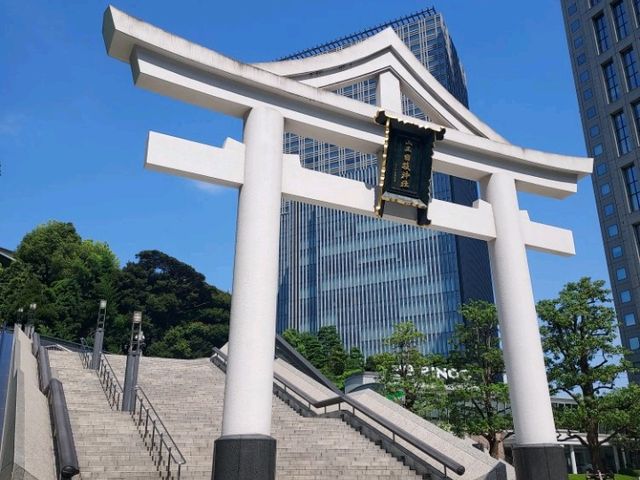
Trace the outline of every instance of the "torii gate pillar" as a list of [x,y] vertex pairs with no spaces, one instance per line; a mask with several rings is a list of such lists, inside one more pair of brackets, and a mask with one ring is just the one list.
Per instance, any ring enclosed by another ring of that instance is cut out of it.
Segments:
[[239,196],[229,340],[228,346],[229,352],[225,388],[222,434],[214,443],[213,479],[244,479],[275,480],[276,440],[270,436],[271,428],[274,343],[277,304],[280,212],[282,189],[282,172],[284,119],[280,113],[266,107],[255,107],[248,113],[244,125],[244,141],[245,147],[244,180]]
[[514,463],[519,480],[530,480],[566,478],[566,464],[563,446],[557,444],[542,347],[524,240],[520,228],[520,218],[515,180],[507,173],[497,172],[481,183],[483,198],[492,204],[497,238],[488,244],[505,366],[510,387],[509,391],[517,444],[513,447]]

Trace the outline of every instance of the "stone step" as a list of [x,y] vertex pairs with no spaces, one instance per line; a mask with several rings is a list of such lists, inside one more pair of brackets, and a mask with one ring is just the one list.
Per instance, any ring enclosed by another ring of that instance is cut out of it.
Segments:
[[[220,436],[223,404],[225,374],[206,359],[182,360],[142,357],[140,366],[139,384],[147,394],[187,462],[182,471],[181,479],[210,480],[214,440]],[[358,480],[395,479],[399,480],[419,478],[415,473],[362,436],[339,419],[300,416],[275,396],[273,402],[272,435],[278,441],[277,462],[277,480],[318,480],[337,479]],[[75,438],[87,468],[83,469],[82,479],[145,478],[160,478],[149,467],[155,468],[150,459],[144,467],[137,465],[138,455],[149,457],[133,419],[130,415],[110,409],[95,371],[82,370],[78,355],[54,353],[51,365],[58,370],[68,396]],[[108,359],[119,379],[124,378],[125,356],[109,355]],[[115,465],[118,474],[103,465]]]

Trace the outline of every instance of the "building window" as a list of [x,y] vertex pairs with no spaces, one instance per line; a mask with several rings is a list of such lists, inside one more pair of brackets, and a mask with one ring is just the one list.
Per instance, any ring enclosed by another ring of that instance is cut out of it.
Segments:
[[596,110],[595,106],[590,106],[586,111],[587,118],[592,119],[590,118],[594,118],[597,114],[597,110]]
[[617,280],[621,281],[626,279],[627,277],[627,273],[625,268],[624,267],[622,268],[618,268],[616,271],[616,276]]
[[579,77],[581,82],[584,83],[589,80],[590,76],[589,70],[584,70],[584,71],[580,73]]
[[567,7],[568,14],[571,15],[575,14],[577,11],[577,6],[575,2],[574,2]]
[[624,315],[624,322],[626,326],[632,326],[636,324],[636,318],[634,313],[629,313]]
[[602,154],[603,152],[603,148],[602,144],[596,144],[593,148],[593,155],[596,157]]
[[638,102],[631,105],[634,118],[635,127],[637,132],[640,132],[640,102]]
[[603,13],[593,18],[595,34],[599,53],[602,53],[609,49],[610,44],[608,30],[606,20]]
[[605,205],[604,205],[603,209],[604,213],[605,216],[609,216],[613,215],[615,211],[614,206],[614,205],[610,203]]
[[622,169],[626,187],[629,203],[630,211],[636,211],[640,209],[640,184],[638,174],[638,168],[633,164]]
[[605,83],[607,90],[609,102],[613,102],[617,100],[620,95],[620,91],[619,84],[615,67],[612,61],[603,65],[603,75]]
[[583,53],[579,55],[576,58],[578,65],[581,65],[585,63],[586,61],[586,55]]
[[610,237],[614,237],[618,235],[619,233],[618,225],[616,224],[612,224],[614,225],[609,226],[607,230],[608,232],[608,236]]
[[636,19],[636,23],[640,26],[640,0],[633,0],[634,10],[635,15]]
[[593,125],[590,129],[590,135],[592,138],[598,136],[600,133],[599,125]]
[[622,290],[624,291],[620,292],[620,298],[622,303],[629,303],[631,300],[631,294],[629,290]]
[[589,5],[590,7],[594,7],[595,5],[599,4],[601,0],[589,0]]
[[635,52],[631,48],[622,53],[622,57],[627,85],[628,89],[632,90],[636,88],[640,85],[640,78],[638,70]]
[[640,341],[639,337],[631,337],[629,341],[629,346],[631,350],[636,350],[640,349]]
[[603,196],[609,195],[611,192],[610,186],[609,183],[603,183],[600,188],[601,194]]
[[631,149],[631,144],[628,126],[627,124],[626,117],[623,111],[620,111],[612,115],[612,119],[613,123],[616,142],[618,149],[618,154],[621,156],[627,154]]
[[615,28],[618,41],[624,38],[629,34],[627,12],[624,4],[622,0],[621,0],[611,5],[613,15]]
[[598,176],[600,176],[604,175],[607,171],[607,164],[605,163],[601,163],[596,166],[596,172]]
[[578,18],[571,23],[570,28],[572,32],[576,32],[580,27],[580,21]]
[[623,254],[623,250],[621,246],[616,246],[611,249],[612,257],[615,258],[620,258]]
[[593,93],[591,89],[589,88],[588,88],[584,90],[583,95],[584,100],[589,100],[593,97]]

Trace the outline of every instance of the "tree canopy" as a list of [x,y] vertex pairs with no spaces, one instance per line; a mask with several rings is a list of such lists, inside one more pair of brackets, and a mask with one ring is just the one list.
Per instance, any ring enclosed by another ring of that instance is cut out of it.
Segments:
[[148,354],[189,358],[210,355],[212,346],[222,346],[227,340],[230,305],[230,295],[206,283],[204,276],[192,267],[160,251],[148,250],[137,253],[135,262],[128,262],[121,270],[117,258],[105,243],[82,239],[71,223],[51,221],[26,234],[16,250],[16,261],[0,271],[0,316],[7,321],[15,321],[17,310],[36,302],[35,325],[41,334],[77,342],[82,337],[91,336],[95,328],[99,299],[107,299],[107,316],[105,330],[105,348],[113,352],[122,352],[124,345],[128,343],[132,311],[137,310],[143,311],[143,329],[145,333]]
[[211,338],[218,338],[220,332],[225,331],[222,343],[218,341],[212,346],[220,347],[225,341],[228,329],[230,306],[230,295],[206,283],[203,275],[190,266],[162,252],[155,250],[141,251],[136,256],[137,262],[128,262],[118,275],[116,280],[117,304],[118,308],[115,320],[115,328],[107,337],[110,349],[116,350],[128,342],[131,312],[138,310],[143,313],[143,329],[149,348],[156,342],[161,342],[149,351],[158,356],[171,356],[169,352],[187,351],[183,349],[177,349],[170,344],[177,339],[176,335],[182,338],[200,327],[174,329],[194,323],[204,325],[219,325],[218,329],[207,329]]
[[344,389],[344,381],[353,374],[362,372],[364,368],[364,359],[361,351],[356,346],[348,352],[344,349],[342,342],[335,326],[324,326],[319,329],[317,333],[299,332],[294,329],[285,330],[282,335],[284,339],[310,362],[313,366],[317,368],[339,388]]
[[452,352],[449,359],[449,365],[458,371],[459,375],[449,382],[450,399],[449,404],[449,421],[455,433],[483,436],[488,441],[490,454],[497,459],[500,454],[500,448],[505,432],[513,428],[509,402],[508,386],[504,381],[505,367],[500,343],[498,318],[495,305],[485,301],[473,300],[461,306],[460,311],[464,321],[456,326],[452,342]]
[[[640,400],[637,387],[616,388],[616,379],[631,366],[621,357],[625,352],[623,348],[615,344],[617,324],[613,308],[609,306],[609,292],[604,286],[605,282],[585,277],[576,282],[567,283],[556,298],[540,301],[537,305],[538,314],[542,322],[541,332],[547,359],[547,370],[552,392],[563,392],[576,402],[576,407],[562,409],[555,412],[556,427],[570,431],[568,437],[576,439],[589,449],[594,469],[604,470],[600,451],[603,444],[619,436],[632,433],[633,425],[628,413],[634,412],[637,417]],[[610,432],[602,437],[598,436],[601,430]]]
[[112,298],[114,291],[114,282],[118,272],[118,260],[106,244],[89,240],[82,240],[71,223],[52,222],[37,227],[23,238],[16,251],[16,261],[0,273],[0,311],[4,319],[14,320],[19,307],[24,308],[31,303],[37,304],[35,323],[41,333],[78,341],[79,335],[86,335],[93,326],[97,309],[97,300],[101,298]]

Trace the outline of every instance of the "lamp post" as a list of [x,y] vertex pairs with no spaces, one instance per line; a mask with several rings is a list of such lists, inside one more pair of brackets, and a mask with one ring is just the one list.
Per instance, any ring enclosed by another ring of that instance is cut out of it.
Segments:
[[23,320],[24,314],[24,309],[23,307],[19,307],[17,311],[17,319],[16,324],[18,329],[22,329]]
[[31,338],[35,330],[35,314],[37,306],[37,304],[32,302],[29,306],[28,321],[26,332],[30,339]]
[[134,403],[135,388],[137,384],[138,371],[141,349],[144,343],[144,336],[141,328],[142,314],[140,311],[134,311],[133,316],[129,348],[126,362],[122,409],[124,411],[133,411]]
[[91,366],[92,369],[97,370],[99,369],[104,336],[104,328],[106,316],[106,312],[107,300],[100,300],[99,307],[97,322],[97,326],[94,338],[94,345]]

